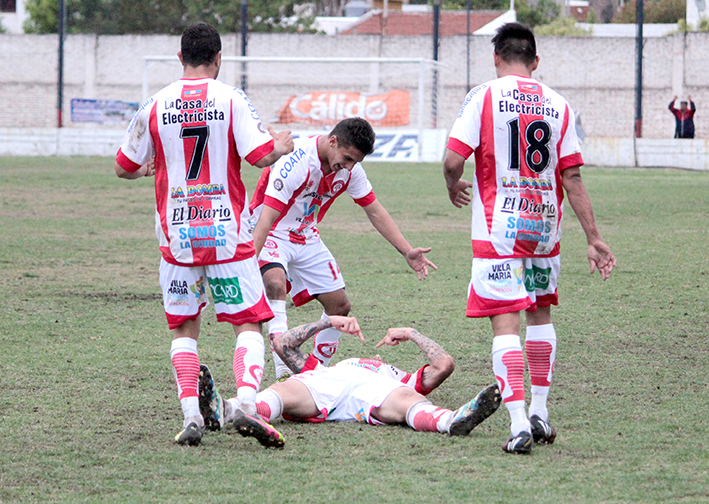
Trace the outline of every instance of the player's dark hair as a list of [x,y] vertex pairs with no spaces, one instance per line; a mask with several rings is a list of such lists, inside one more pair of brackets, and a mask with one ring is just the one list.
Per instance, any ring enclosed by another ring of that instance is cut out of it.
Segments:
[[505,62],[510,63],[518,62],[527,65],[533,64],[537,55],[535,38],[531,29],[519,23],[507,23],[499,27],[492,41],[494,48],[494,52],[502,58]]
[[336,136],[338,142],[338,146],[342,146],[346,148],[354,147],[366,156],[370,154],[374,151],[375,134],[369,122],[360,117],[352,117],[340,121],[333,129],[328,136]]
[[184,30],[181,40],[181,50],[184,64],[194,67],[212,63],[222,47],[220,35],[215,28],[207,23],[199,22],[189,26]]

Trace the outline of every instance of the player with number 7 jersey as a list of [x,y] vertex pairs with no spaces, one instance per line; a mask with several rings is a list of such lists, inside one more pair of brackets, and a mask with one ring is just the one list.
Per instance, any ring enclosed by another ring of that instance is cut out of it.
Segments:
[[156,182],[156,232],[163,257],[168,263],[191,266],[223,263],[254,256],[253,242],[247,225],[249,214],[246,190],[241,179],[241,158],[253,165],[273,150],[273,139],[262,125],[254,108],[244,92],[213,79],[182,79],[161,90],[144,104],[129,127],[125,140],[118,154],[118,162],[125,168],[138,167],[154,157]]
[[209,303],[207,290],[211,291],[218,322],[230,322],[237,337],[233,360],[234,376],[245,419],[256,414],[255,397],[259,388],[264,364],[264,346],[261,323],[273,318],[258,268],[253,240],[248,223],[249,211],[247,193],[241,177],[241,159],[263,169],[294,149],[290,131],[275,132],[270,126],[266,131],[245,92],[216,80],[221,66],[221,38],[216,29],[207,23],[193,23],[183,33],[178,57],[183,66],[182,78],[164,88],[147,100],[132,119],[116,158],[115,173],[120,178],[132,179],[155,175],[156,231],[162,256],[159,272],[165,314],[173,336],[170,355],[184,418],[182,429],[174,439],[179,444],[198,445],[204,432],[204,419],[200,416],[197,385],[200,369],[197,348],[202,311]]

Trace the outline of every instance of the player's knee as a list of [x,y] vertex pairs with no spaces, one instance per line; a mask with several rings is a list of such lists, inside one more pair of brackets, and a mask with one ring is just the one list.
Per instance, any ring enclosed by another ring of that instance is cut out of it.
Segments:
[[265,282],[264,285],[266,292],[267,297],[272,300],[281,300],[286,298],[286,289],[285,284],[275,281],[273,282]]
[[339,302],[334,308],[333,313],[328,313],[331,315],[346,316],[350,313],[351,307],[351,302],[346,298]]

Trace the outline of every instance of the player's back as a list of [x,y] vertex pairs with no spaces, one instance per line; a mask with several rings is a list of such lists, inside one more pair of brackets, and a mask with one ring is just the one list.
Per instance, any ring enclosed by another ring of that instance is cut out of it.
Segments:
[[566,168],[583,164],[576,135],[574,114],[565,99],[549,87],[531,78],[510,75],[490,81],[470,91],[451,131],[448,147],[467,158],[474,150],[476,165],[473,192],[473,215],[486,218],[473,218],[472,240],[475,257],[483,258],[544,256],[558,253],[563,195],[560,186],[560,171]]
[[141,163],[154,156],[157,206],[156,231],[164,258],[171,263],[198,265],[245,259],[253,254],[252,238],[248,228],[248,200],[240,171],[242,157],[253,164],[272,150],[273,140],[263,127],[252,105],[242,91],[210,78],[178,80],[159,91],[143,105],[130,126],[122,148],[131,160]]

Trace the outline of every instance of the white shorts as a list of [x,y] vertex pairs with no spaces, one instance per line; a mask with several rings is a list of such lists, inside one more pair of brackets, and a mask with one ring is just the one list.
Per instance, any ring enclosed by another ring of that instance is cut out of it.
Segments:
[[301,373],[290,378],[302,382],[308,389],[321,415],[312,419],[298,419],[308,421],[358,421],[377,425],[383,423],[371,417],[371,411],[375,408],[380,407],[388,396],[395,390],[406,385],[391,378],[366,369],[349,365],[336,365],[332,367],[319,367],[315,370]]
[[188,267],[174,265],[161,258],[160,271],[160,283],[163,294],[164,308],[170,329],[175,329],[188,320],[194,320],[209,303],[206,292],[208,286],[211,292],[218,321],[237,325],[267,321],[274,317],[266,298],[263,283],[255,256],[245,260],[213,265]]
[[489,259],[473,258],[466,316],[471,317],[485,317],[524,310],[534,311],[538,308],[558,304],[557,284],[560,268],[560,255],[548,258],[529,258]]
[[259,257],[259,265],[263,266],[270,263],[280,264],[285,270],[288,282],[288,290],[295,306],[301,306],[314,299],[315,295],[333,292],[345,288],[345,282],[333,256],[322,240],[302,245],[271,237],[268,237]]

